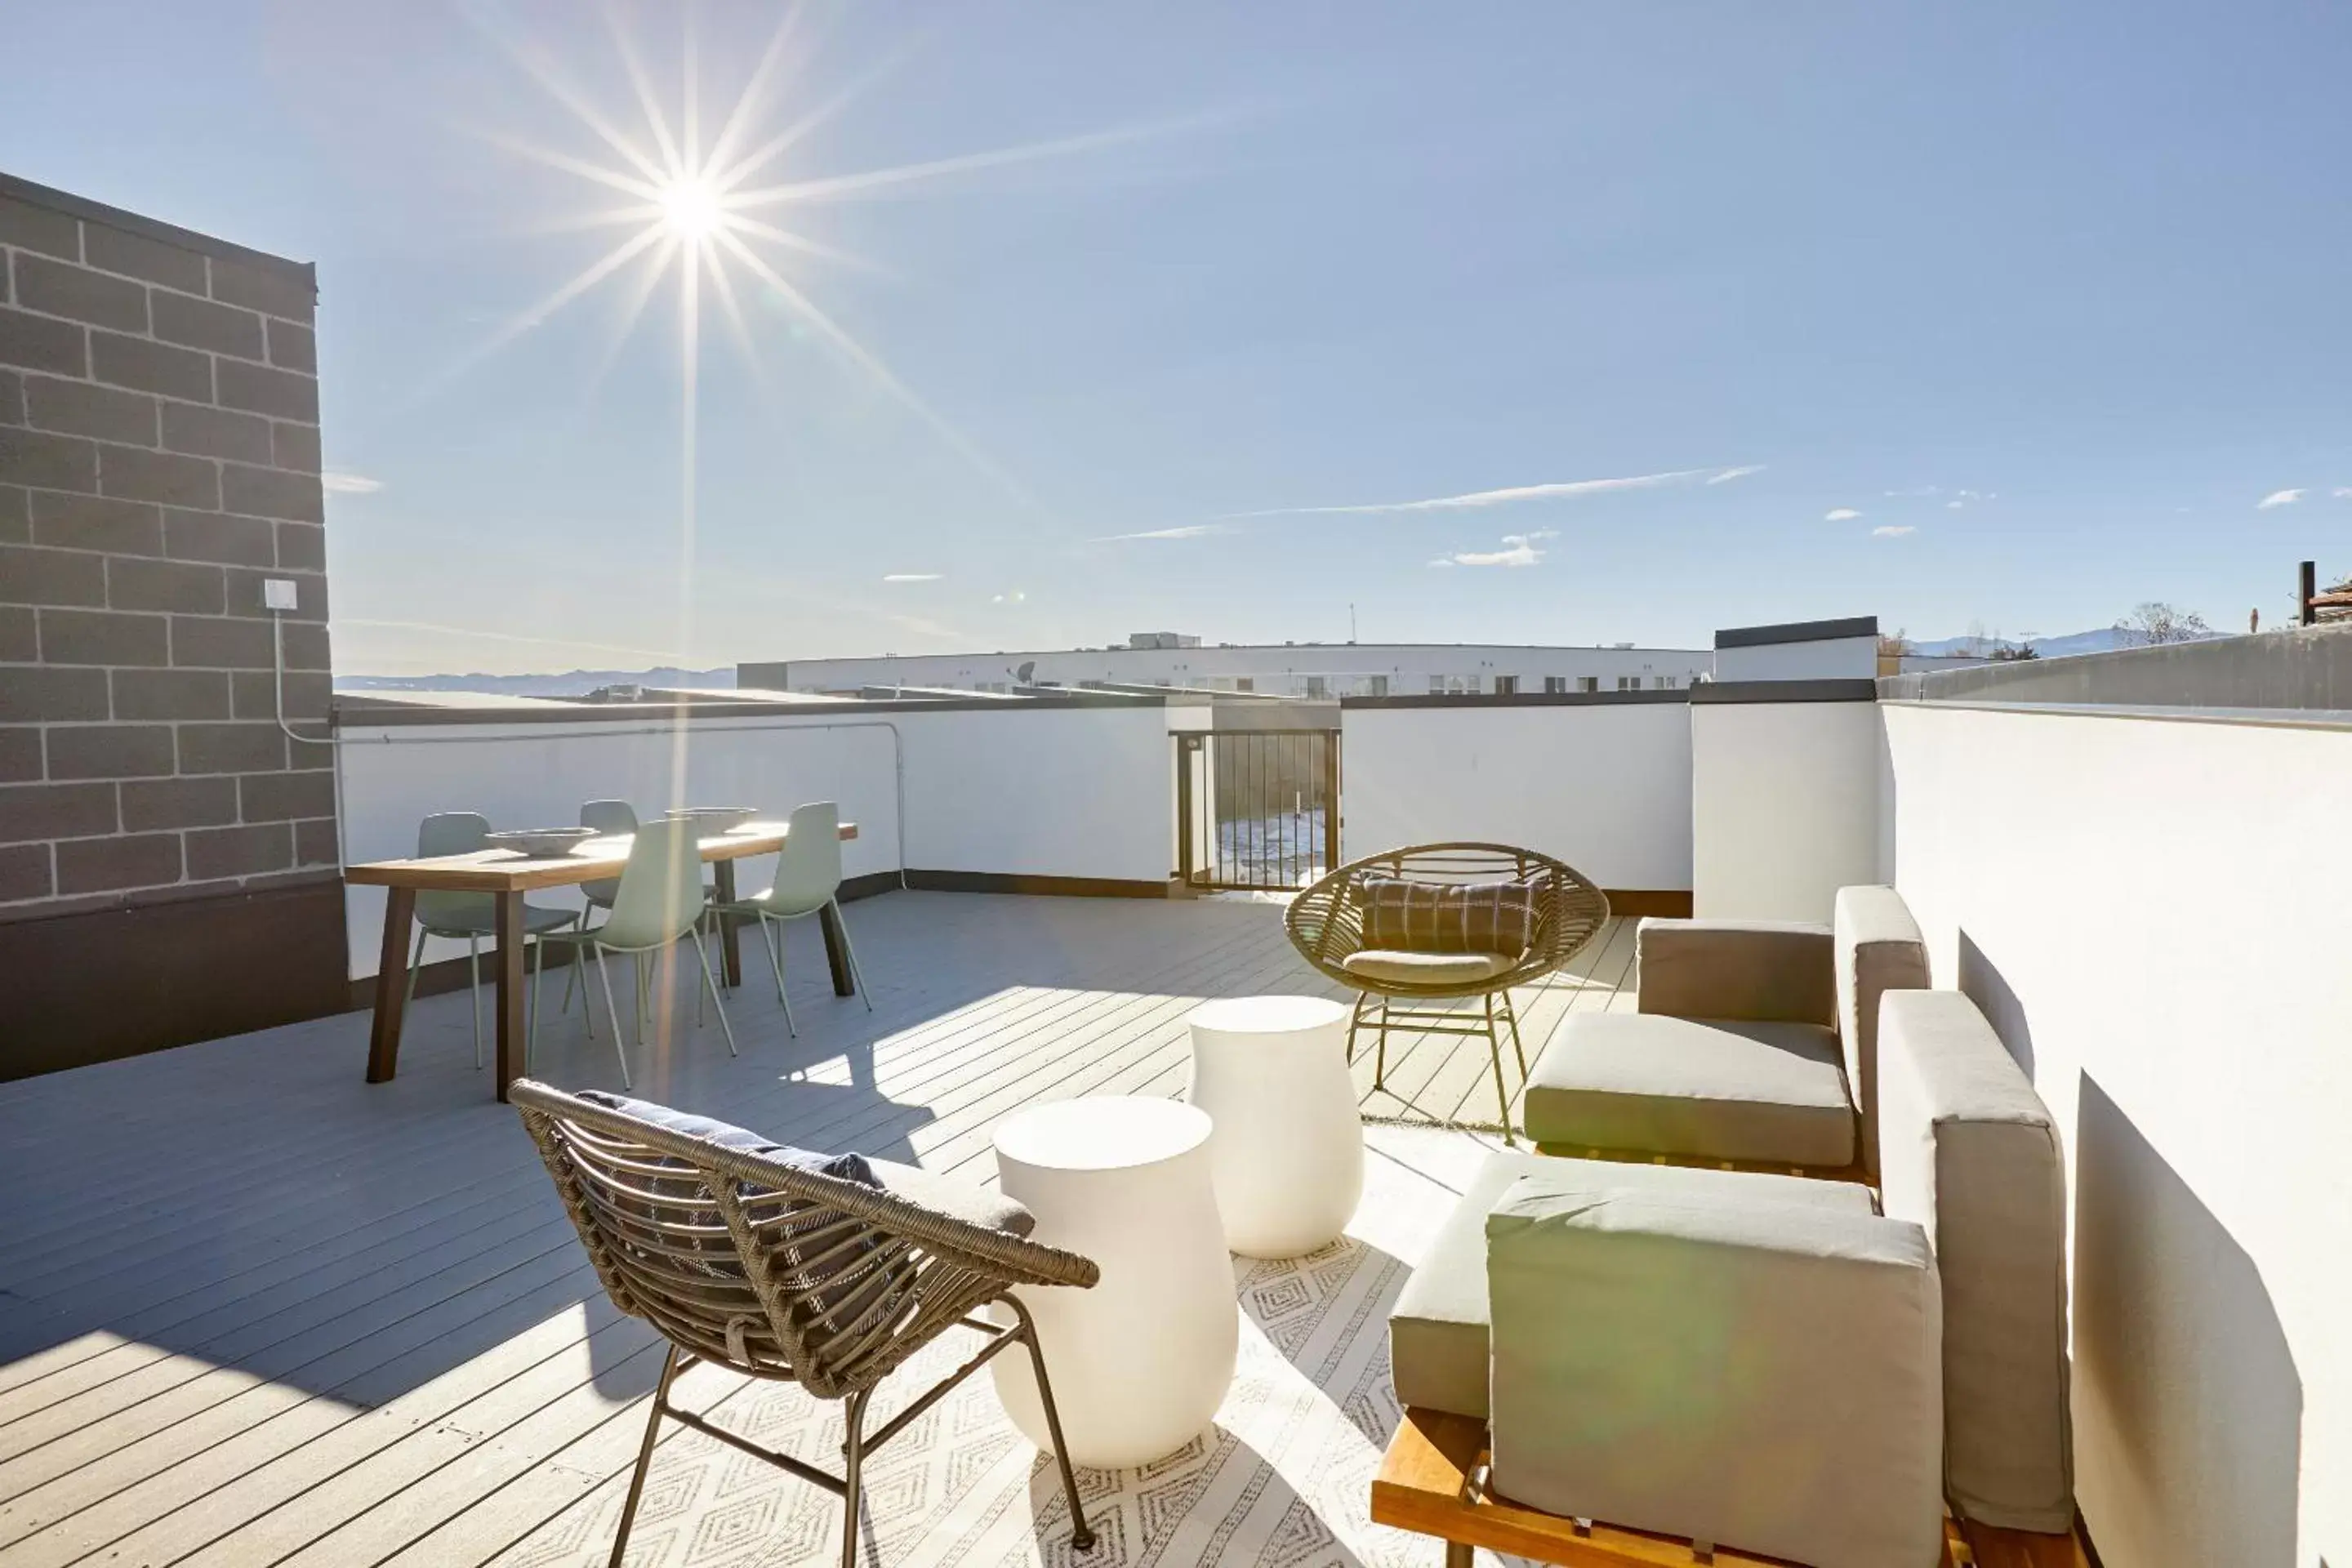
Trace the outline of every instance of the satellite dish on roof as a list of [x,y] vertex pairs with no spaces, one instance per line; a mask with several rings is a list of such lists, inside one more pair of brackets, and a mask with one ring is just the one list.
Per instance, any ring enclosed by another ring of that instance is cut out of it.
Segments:
[[1016,680],[1024,686],[1031,684],[1035,668],[1035,660],[1028,660],[1022,663],[1014,672]]

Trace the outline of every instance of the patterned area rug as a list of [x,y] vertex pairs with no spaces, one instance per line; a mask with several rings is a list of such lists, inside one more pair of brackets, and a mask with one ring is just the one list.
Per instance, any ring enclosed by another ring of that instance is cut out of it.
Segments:
[[[1436,1560],[1436,1543],[1370,1524],[1368,1489],[1399,1416],[1388,1364],[1385,1315],[1425,1244],[1487,1146],[1465,1134],[1369,1126],[1366,1198],[1347,1237],[1307,1258],[1277,1262],[1233,1259],[1243,1331],[1236,1375],[1212,1429],[1181,1451],[1142,1470],[1078,1472],[1097,1546],[1076,1555],[1055,1470],[1004,1418],[986,1372],[969,1381],[869,1459],[862,1563],[895,1568],[1172,1568],[1208,1563],[1289,1568],[1423,1568]],[[833,1497],[700,1435],[677,1429],[659,1447],[626,1560],[635,1568],[785,1568],[836,1562],[842,1509]],[[814,1401],[792,1386],[748,1386],[718,1405],[712,1418],[761,1443],[836,1468],[843,1434],[839,1405]],[[518,1568],[604,1564],[619,1516],[623,1485],[611,1482],[501,1558]],[[975,1339],[958,1332],[929,1347],[893,1383],[913,1392],[961,1363]],[[713,1397],[725,1385],[714,1381],[682,1384],[687,1399]]]

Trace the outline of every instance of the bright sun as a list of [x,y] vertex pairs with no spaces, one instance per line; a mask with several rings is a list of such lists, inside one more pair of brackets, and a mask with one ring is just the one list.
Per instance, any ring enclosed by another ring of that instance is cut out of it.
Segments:
[[694,240],[709,237],[720,226],[722,214],[718,192],[707,182],[699,179],[680,179],[662,188],[659,198],[665,224],[669,232],[682,239]]

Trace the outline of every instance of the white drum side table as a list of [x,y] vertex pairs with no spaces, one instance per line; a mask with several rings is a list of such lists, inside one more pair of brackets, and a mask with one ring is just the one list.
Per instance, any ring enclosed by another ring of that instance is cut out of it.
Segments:
[[[1016,1287],[1035,1322],[1072,1461],[1090,1468],[1124,1468],[1150,1463],[1181,1448],[1208,1426],[1232,1380],[1240,1336],[1234,1286],[1209,1172],[1210,1118],[1193,1107],[1157,1098],[1104,1097],[1034,1105],[1000,1121],[993,1134],[1002,1189],[1036,1214],[1035,1240],[1084,1254],[1100,1266],[1100,1281],[1091,1289]],[[998,1395],[1013,1424],[1042,1450],[1052,1445],[1027,1360],[1004,1354],[991,1363]]]
[[1314,1251],[1338,1237],[1357,1209],[1363,1184],[1363,1135],[1346,1057],[1347,1006],[1318,997],[1268,995],[1212,1001],[1191,1014],[1192,1080],[1188,1100],[1211,1116],[1210,1163],[1227,1245],[1234,1252],[1254,1258],[1292,1258]]

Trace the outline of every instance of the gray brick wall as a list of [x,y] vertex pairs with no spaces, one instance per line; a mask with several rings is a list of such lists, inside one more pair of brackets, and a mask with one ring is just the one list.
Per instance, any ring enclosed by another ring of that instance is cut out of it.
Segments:
[[296,580],[301,606],[286,623],[286,714],[299,732],[323,735],[331,700],[312,270],[0,177],[0,921],[225,892],[330,877],[336,868],[335,799],[329,748],[289,742],[275,722],[270,619],[259,604],[265,576]]

